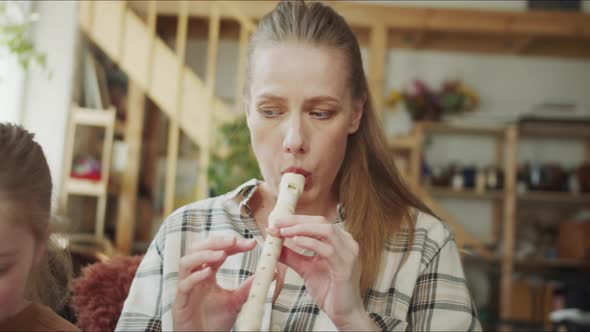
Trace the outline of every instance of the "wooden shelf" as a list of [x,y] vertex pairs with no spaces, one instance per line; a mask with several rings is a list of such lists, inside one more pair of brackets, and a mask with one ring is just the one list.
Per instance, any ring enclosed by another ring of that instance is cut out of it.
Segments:
[[502,137],[505,135],[506,127],[480,126],[464,126],[445,124],[443,123],[425,122],[420,123],[426,133],[444,134],[455,135],[468,135],[485,136]]
[[566,268],[585,269],[590,269],[590,260],[566,259],[562,258],[552,259],[547,259],[532,258],[528,259],[515,259],[514,262],[515,266],[522,268],[550,269]]
[[545,138],[577,139],[583,140],[586,139],[590,139],[590,129],[588,124],[578,123],[537,122],[532,123],[523,123],[518,126],[519,135],[524,137]]
[[389,144],[392,149],[397,150],[407,150],[412,149],[417,147],[417,141],[414,136],[409,135],[407,136],[400,136],[389,138]]
[[504,198],[504,191],[487,191],[480,193],[470,189],[459,190],[455,190],[450,188],[440,187],[426,187],[425,189],[432,195],[437,197],[452,198],[478,199],[490,199],[495,200]]
[[77,107],[72,114],[72,120],[77,124],[81,125],[96,126],[105,127],[110,126],[114,122],[115,114],[115,110],[98,110],[85,108],[81,108]]
[[[339,12],[350,24],[355,32],[361,29],[367,29],[377,25],[383,25],[387,31],[385,42],[388,48],[396,48],[422,50],[433,50],[487,54],[514,54],[526,56],[556,56],[582,58],[590,58],[590,16],[586,13],[546,11],[527,11],[523,12],[511,11],[435,8],[414,7],[398,5],[365,4],[344,2],[331,2],[330,6]],[[240,2],[232,0],[231,5],[235,12],[239,12],[241,18],[259,19],[275,7],[277,1]],[[191,2],[188,9],[190,16],[206,18],[209,14],[213,2]],[[157,4],[158,15],[178,15],[178,1],[164,1]],[[220,35],[236,39],[238,34],[236,25],[227,25],[221,31]],[[145,16],[148,10],[148,4],[141,1],[131,1],[130,6]],[[195,28],[189,29],[189,35],[203,36],[205,23],[201,23]],[[370,45],[370,33],[356,34],[361,45]],[[233,13],[224,9],[220,13],[222,19],[234,19]]]
[[91,196],[101,196],[105,191],[105,184],[101,181],[97,181],[78,179],[70,178],[65,181],[65,185],[67,193],[76,195]]
[[500,256],[494,255],[489,257],[478,255],[469,254],[465,254],[461,256],[464,261],[480,262],[484,262],[490,264],[496,264],[500,263],[502,259],[501,258]]
[[518,194],[518,199],[522,201],[538,202],[553,203],[570,203],[575,204],[590,203],[590,193],[575,194],[566,192],[557,192],[535,191],[529,191],[531,192],[522,193]]

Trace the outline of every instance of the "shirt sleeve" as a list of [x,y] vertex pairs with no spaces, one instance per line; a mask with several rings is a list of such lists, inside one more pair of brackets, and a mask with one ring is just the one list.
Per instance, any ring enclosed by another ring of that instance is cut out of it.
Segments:
[[162,327],[161,303],[163,284],[163,262],[162,258],[163,244],[163,239],[165,232],[165,225],[159,231],[157,236],[152,242],[148,250],[140,264],[131,285],[115,330],[116,331],[161,331]]
[[424,331],[481,331],[481,326],[477,316],[477,311],[471,298],[466,282],[458,250],[452,235],[449,235],[438,252],[428,264],[418,277],[408,312],[408,325],[407,330]]

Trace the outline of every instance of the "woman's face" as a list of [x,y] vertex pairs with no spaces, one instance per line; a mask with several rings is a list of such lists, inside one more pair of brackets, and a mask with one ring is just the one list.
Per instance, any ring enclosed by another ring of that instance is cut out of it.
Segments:
[[308,203],[331,194],[335,178],[341,166],[345,153],[348,135],[354,133],[358,128],[362,113],[362,102],[353,100],[347,84],[348,70],[344,56],[337,50],[300,43],[282,43],[275,45],[257,47],[254,53],[249,95],[246,108],[253,149],[257,158],[264,179],[276,193],[282,174],[286,172],[300,173],[306,176],[305,190],[299,201]]
[[[32,234],[25,227],[15,226],[13,222],[6,221],[0,213],[0,321],[12,316],[22,310],[25,302],[25,290],[29,275],[36,258],[35,241]],[[0,208],[3,206],[0,201]]]

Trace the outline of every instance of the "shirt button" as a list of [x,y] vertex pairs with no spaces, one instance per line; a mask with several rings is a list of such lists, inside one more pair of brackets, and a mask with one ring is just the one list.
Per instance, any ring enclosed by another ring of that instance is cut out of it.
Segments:
[[281,326],[277,324],[274,324],[272,327],[272,331],[281,331]]

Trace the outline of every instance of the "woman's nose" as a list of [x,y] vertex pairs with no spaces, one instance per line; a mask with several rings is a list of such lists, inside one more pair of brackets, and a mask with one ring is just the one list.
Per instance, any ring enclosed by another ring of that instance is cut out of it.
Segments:
[[285,152],[296,154],[305,153],[307,149],[303,132],[303,127],[301,121],[296,116],[288,123],[287,127],[286,134],[283,141],[283,147]]

